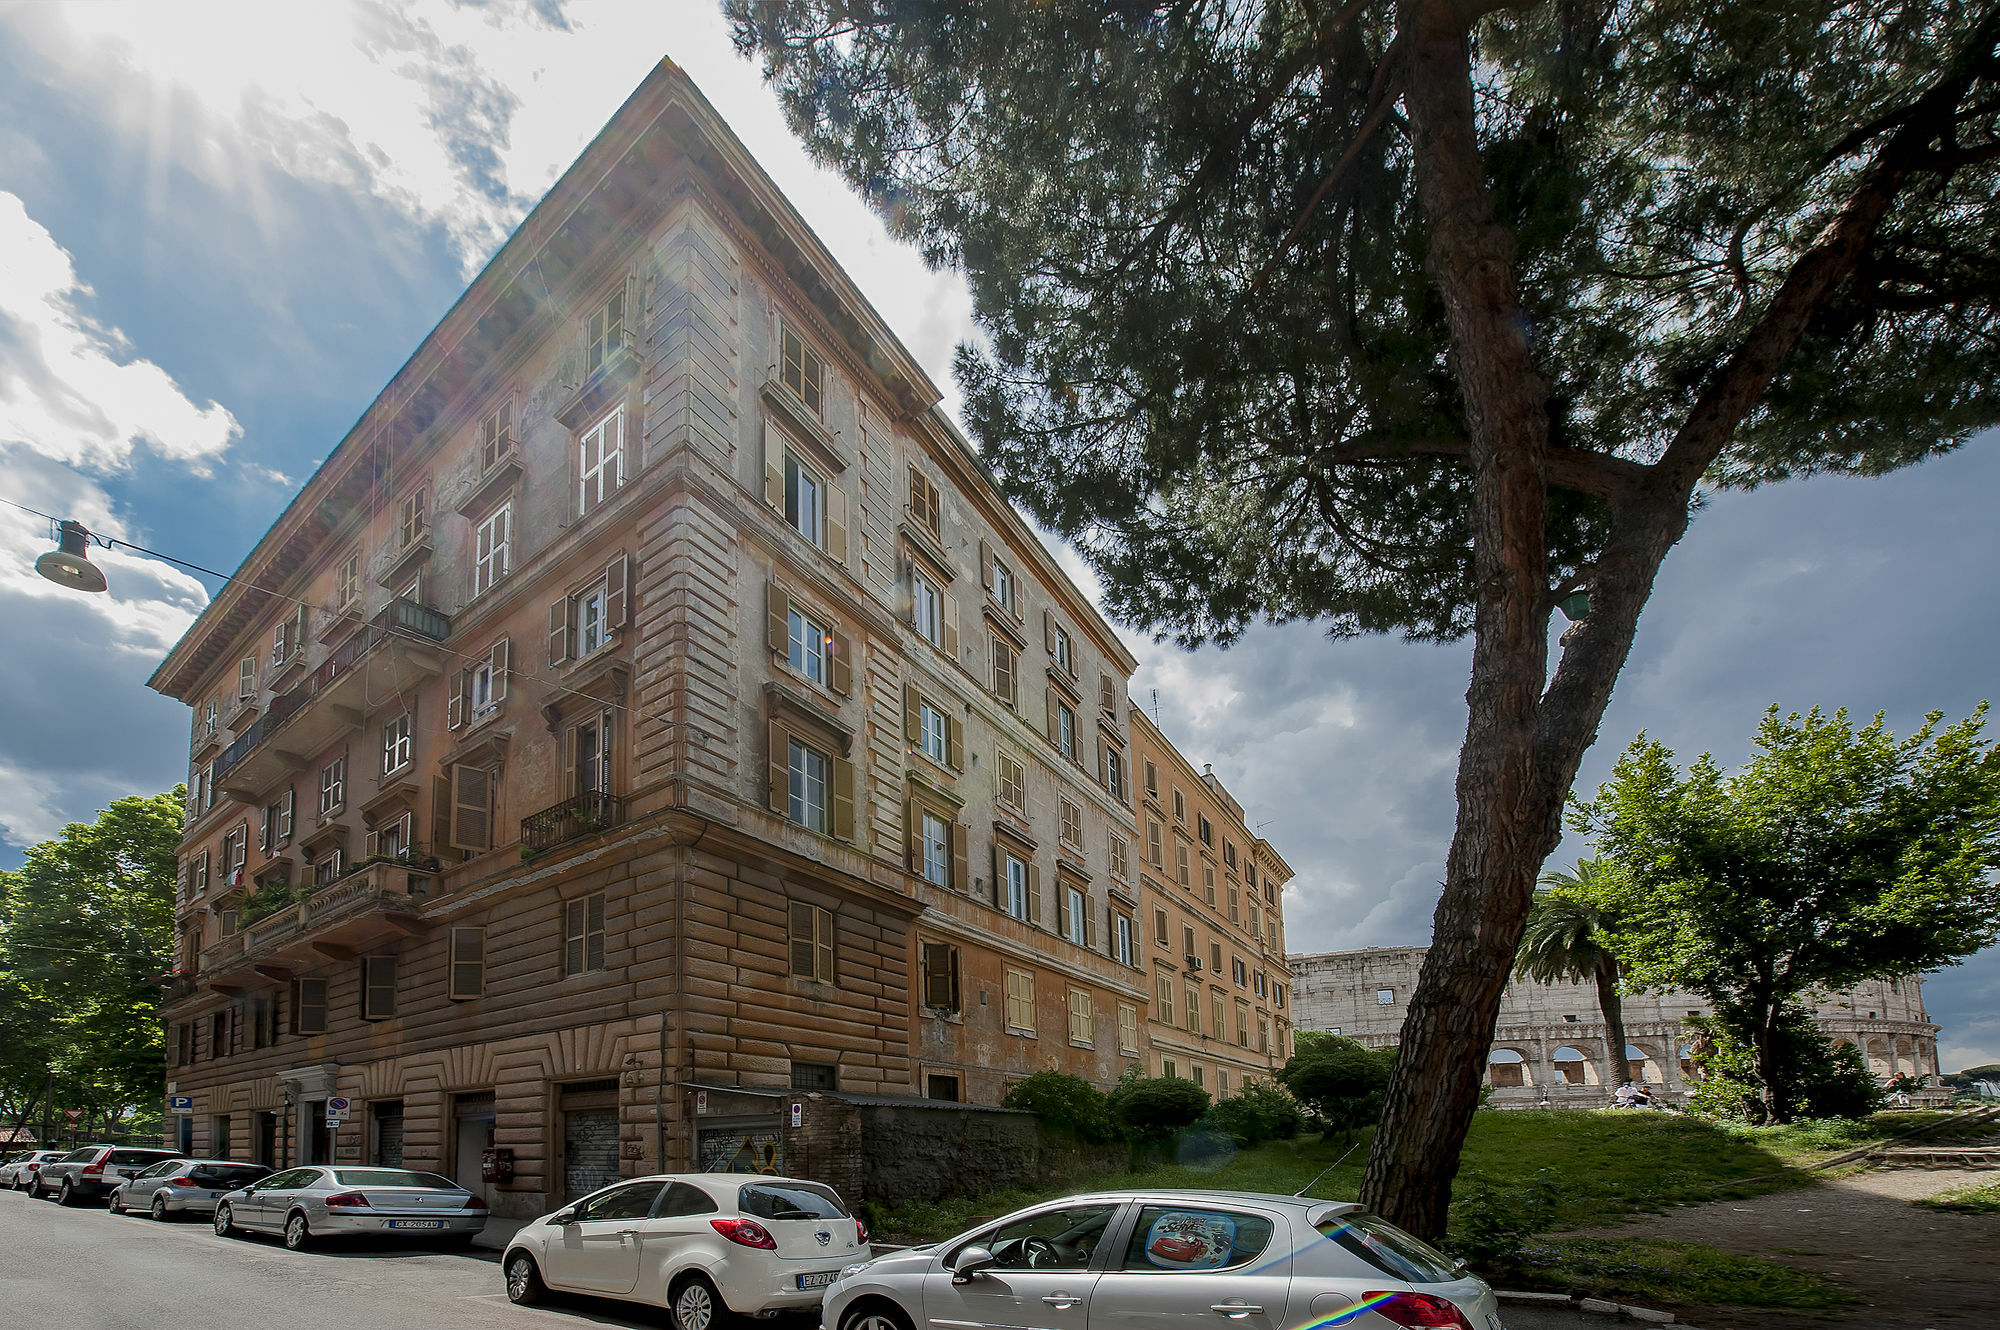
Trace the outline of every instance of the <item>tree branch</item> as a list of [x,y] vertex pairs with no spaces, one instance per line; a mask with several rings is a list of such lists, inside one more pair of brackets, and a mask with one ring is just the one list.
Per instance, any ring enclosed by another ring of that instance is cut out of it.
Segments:
[[[1612,500],[1643,484],[1651,469],[1645,464],[1587,450],[1551,446],[1547,451],[1547,473],[1550,486]],[[1358,441],[1337,446],[1324,455],[1334,465],[1400,460],[1409,457],[1437,457],[1468,460],[1471,448],[1467,441],[1454,439],[1427,439],[1410,441]]]

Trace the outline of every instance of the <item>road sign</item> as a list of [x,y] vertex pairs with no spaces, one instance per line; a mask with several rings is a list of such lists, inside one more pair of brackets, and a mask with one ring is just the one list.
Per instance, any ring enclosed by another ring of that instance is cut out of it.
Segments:
[[83,1110],[79,1109],[66,1109],[63,1110],[71,1125],[74,1126],[78,1123],[83,1115]]
[[795,1102],[790,1105],[790,1126],[796,1129],[802,1125],[803,1103]]
[[329,1130],[336,1130],[343,1125],[346,1120],[345,1116],[337,1117],[329,1114],[326,1119],[326,1125]]
[[325,1111],[330,1122],[336,1120],[343,1120],[349,1117],[351,1109],[351,1100],[347,1097],[336,1096],[328,1098],[325,1102]]
[[708,1110],[708,1094],[706,1090],[697,1091],[695,1110],[697,1114],[706,1114]]
[[192,1096],[178,1095],[169,1096],[168,1104],[170,1111],[177,1113],[186,1113],[192,1111],[193,1103]]

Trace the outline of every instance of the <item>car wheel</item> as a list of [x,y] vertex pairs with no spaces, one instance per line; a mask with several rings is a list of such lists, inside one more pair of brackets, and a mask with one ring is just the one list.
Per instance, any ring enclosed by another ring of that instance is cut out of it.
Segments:
[[151,1203],[150,1210],[151,1217],[156,1221],[164,1223],[169,1221],[169,1214],[164,1196],[156,1193]]
[[840,1330],[911,1330],[909,1321],[895,1305],[879,1300],[866,1300],[859,1307],[850,1309],[841,1321]]
[[518,1251],[508,1255],[504,1271],[507,1296],[511,1302],[521,1305],[532,1305],[541,1301],[546,1290],[535,1261],[527,1252]]
[[295,1251],[305,1250],[311,1243],[312,1237],[306,1215],[295,1211],[286,1221],[283,1237],[286,1248]]
[[66,1176],[62,1182],[56,1199],[58,1204],[64,1206],[73,1206],[76,1202],[73,1181]]
[[114,1190],[108,1199],[107,1206],[108,1212],[114,1215],[120,1215],[125,1212],[122,1200],[122,1189]]
[[716,1330],[726,1311],[712,1283],[700,1273],[683,1275],[670,1292],[670,1310],[676,1330]]
[[213,1230],[217,1236],[230,1237],[235,1232],[231,1208],[226,1202],[218,1205],[214,1213],[212,1222]]

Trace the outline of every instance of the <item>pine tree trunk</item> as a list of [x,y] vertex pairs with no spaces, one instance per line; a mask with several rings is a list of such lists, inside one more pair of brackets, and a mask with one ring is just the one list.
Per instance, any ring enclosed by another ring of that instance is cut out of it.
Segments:
[[1627,1041],[1622,1012],[1622,1000],[1617,990],[1618,972],[1616,959],[1600,950],[1595,978],[1600,1009],[1605,1023],[1608,1055],[1607,1066],[1612,1075],[1607,1085],[1614,1088],[1630,1078],[1628,1060],[1626,1053]]

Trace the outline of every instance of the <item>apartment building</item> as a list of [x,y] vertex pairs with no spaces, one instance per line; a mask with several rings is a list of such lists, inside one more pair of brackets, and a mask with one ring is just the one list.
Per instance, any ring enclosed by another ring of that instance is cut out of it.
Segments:
[[167,992],[170,1093],[194,1100],[180,1127],[186,1148],[271,1161],[365,1160],[437,1169],[480,1187],[498,1213],[526,1215],[648,1167],[783,1166],[787,1101],[812,1090],[996,1102],[1012,1079],[1052,1066],[1107,1083],[1148,1055],[1153,956],[1142,945],[1126,649],[1004,500],[937,404],[938,391],[679,68],[663,62],[524,222],[309,480],[151,680],[194,710],[189,811],[177,905],[178,967]]
[[1151,995],[1148,1024],[1152,1074],[1187,1076],[1220,1096],[1272,1075],[1291,1054],[1290,973],[1284,949],[1282,898],[1293,871],[1272,846],[1247,825],[1243,808],[1206,766],[1199,773],[1141,710],[1131,710],[1132,760],[1138,791],[1133,831],[1142,856],[1139,913]]

